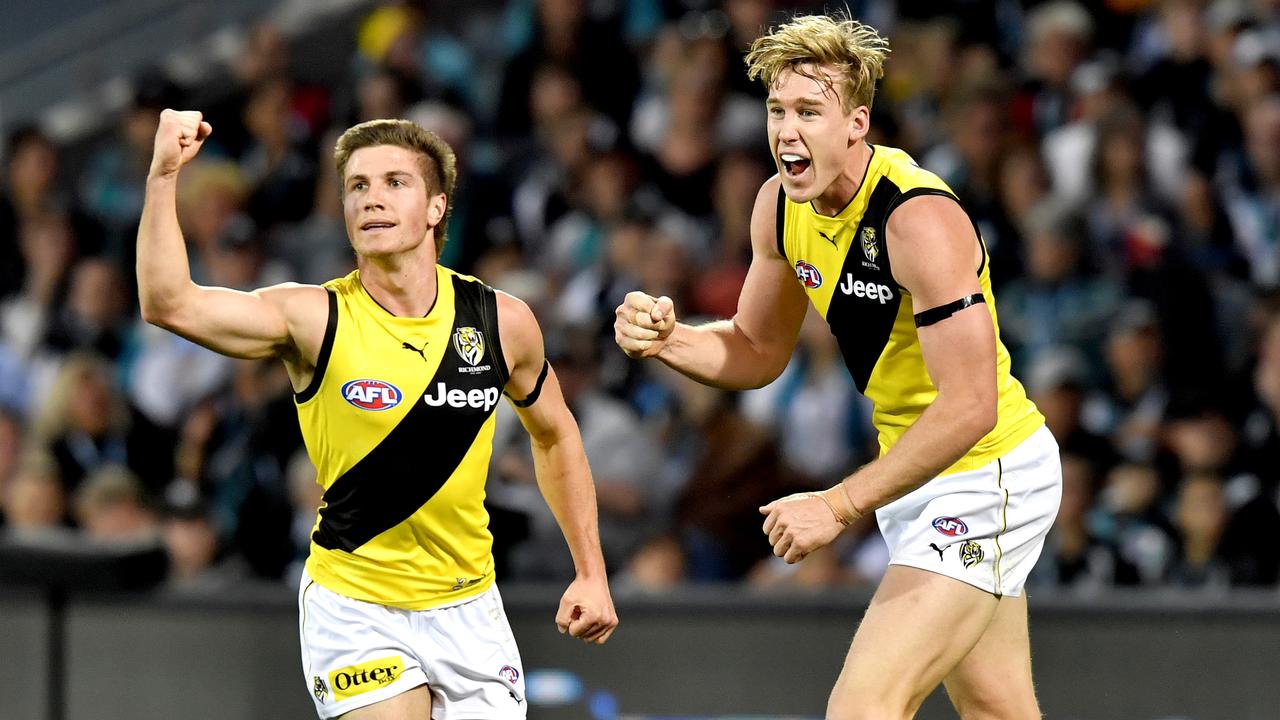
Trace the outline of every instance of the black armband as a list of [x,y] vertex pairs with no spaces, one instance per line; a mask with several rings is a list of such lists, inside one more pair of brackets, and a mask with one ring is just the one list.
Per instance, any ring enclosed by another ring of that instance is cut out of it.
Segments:
[[976,293],[947,304],[925,310],[914,315],[915,326],[919,328],[934,324],[948,318],[957,312],[971,306],[985,302],[984,294]]
[[512,403],[519,408],[526,408],[532,405],[538,398],[548,374],[550,367],[549,361],[544,360],[544,364],[537,380],[534,388],[531,392],[525,399],[521,400],[512,399]]

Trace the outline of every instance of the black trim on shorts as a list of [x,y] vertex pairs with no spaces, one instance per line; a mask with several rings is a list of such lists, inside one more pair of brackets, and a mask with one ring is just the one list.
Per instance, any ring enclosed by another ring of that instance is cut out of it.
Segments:
[[952,302],[922,311],[914,315],[914,323],[917,328],[929,326],[946,319],[958,312],[974,305],[985,303],[985,296],[980,293],[975,293]]
[[328,316],[326,328],[314,371],[310,383],[300,392],[295,393],[294,399],[296,404],[302,404],[310,400],[318,391],[323,379],[330,357],[335,338],[338,321],[338,308],[336,292],[332,289],[326,288],[328,296]]

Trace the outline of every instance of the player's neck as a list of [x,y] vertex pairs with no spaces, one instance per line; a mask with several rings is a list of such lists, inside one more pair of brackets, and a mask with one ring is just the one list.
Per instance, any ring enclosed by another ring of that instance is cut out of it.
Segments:
[[430,256],[422,256],[419,252],[403,255],[368,257],[358,256],[357,261],[360,274],[360,281],[372,298],[387,311],[399,317],[425,317],[435,305],[437,294],[437,280],[436,265],[433,251]]
[[812,201],[812,206],[819,214],[830,217],[837,215],[852,201],[864,182],[873,151],[865,140],[860,140],[848,151],[844,168],[830,186]]

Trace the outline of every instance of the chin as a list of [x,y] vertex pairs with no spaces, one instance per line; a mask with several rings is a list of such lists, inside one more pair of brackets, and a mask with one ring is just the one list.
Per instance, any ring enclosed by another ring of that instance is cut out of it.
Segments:
[[814,189],[813,185],[797,186],[790,182],[784,177],[781,182],[783,190],[788,199],[794,203],[801,204],[809,202],[815,198],[818,194]]

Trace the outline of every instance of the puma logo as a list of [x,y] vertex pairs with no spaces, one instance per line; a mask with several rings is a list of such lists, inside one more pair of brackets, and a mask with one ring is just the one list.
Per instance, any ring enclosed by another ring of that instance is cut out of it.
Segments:
[[944,560],[943,554],[945,553],[943,552],[951,546],[947,545],[940,548],[935,543],[930,543],[929,546],[935,551],[939,554],[940,562]]
[[418,348],[414,346],[407,342],[402,342],[402,348],[413,351],[417,353],[426,361],[425,354],[425,348],[428,343],[424,342],[422,348]]
[[820,236],[825,239],[829,242],[834,246],[837,244],[834,238],[821,231],[817,231]]

